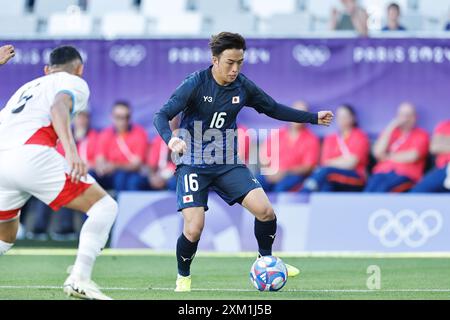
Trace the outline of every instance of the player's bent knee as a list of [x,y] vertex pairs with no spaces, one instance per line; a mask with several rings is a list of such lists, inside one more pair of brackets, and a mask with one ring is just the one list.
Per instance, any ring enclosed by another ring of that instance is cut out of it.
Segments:
[[8,242],[1,240],[0,241],[0,256],[4,255],[4,254],[12,248],[13,244],[12,242]]
[[194,242],[198,241],[200,238],[203,230],[203,226],[199,224],[192,224],[190,225],[185,227],[184,232],[184,233],[186,237],[189,241]]
[[118,205],[117,201],[113,199],[110,195],[106,195],[100,200],[98,201],[102,201],[102,202],[105,207],[105,211],[109,212],[110,216],[114,221],[117,217],[119,208]]
[[275,214],[274,210],[272,206],[265,206],[262,211],[257,217],[257,219],[264,222],[265,221],[271,221],[275,219]]
[[111,224],[113,224],[117,217],[118,213],[118,205],[116,201],[110,196],[109,195],[105,195],[105,196],[96,202],[87,213],[89,217],[90,216],[94,214],[100,214],[106,218]]

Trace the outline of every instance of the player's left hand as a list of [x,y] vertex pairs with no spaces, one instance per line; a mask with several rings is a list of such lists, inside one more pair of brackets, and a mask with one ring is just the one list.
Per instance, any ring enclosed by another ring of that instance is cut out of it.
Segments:
[[68,152],[66,155],[66,159],[68,163],[69,167],[69,173],[71,180],[72,183],[76,183],[77,184],[81,179],[82,178],[87,178],[87,173],[88,171],[87,166],[79,156],[77,152]]
[[0,65],[2,65],[8,62],[15,54],[14,47],[11,45],[0,46]]
[[320,125],[329,126],[331,123],[334,117],[334,116],[333,112],[329,111],[322,111],[318,112],[318,124]]

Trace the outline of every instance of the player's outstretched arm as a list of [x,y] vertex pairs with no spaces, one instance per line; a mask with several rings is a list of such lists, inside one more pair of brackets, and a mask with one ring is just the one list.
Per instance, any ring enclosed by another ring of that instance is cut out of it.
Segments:
[[15,54],[15,50],[13,46],[11,45],[5,45],[0,47],[0,65],[6,64]]
[[276,102],[274,99],[257,86],[251,81],[247,79],[245,86],[248,96],[247,105],[252,107],[260,113],[264,113],[270,117],[278,120],[291,122],[304,123],[308,123],[329,126],[334,116],[331,111],[321,111],[317,113],[313,113],[295,109]]
[[70,113],[73,107],[72,97],[68,94],[64,93],[58,93],[51,108],[51,116],[52,124],[61,142],[65,152],[69,167],[72,182],[78,183],[82,177],[87,177],[87,166],[81,159],[78,153],[75,141],[72,132],[70,124]]
[[267,115],[275,119],[285,121],[301,123],[308,123],[321,125],[328,126],[330,125],[334,116],[331,111],[321,111],[317,113],[313,113],[295,109],[285,106],[281,104],[276,103],[273,107],[262,109],[261,111]]

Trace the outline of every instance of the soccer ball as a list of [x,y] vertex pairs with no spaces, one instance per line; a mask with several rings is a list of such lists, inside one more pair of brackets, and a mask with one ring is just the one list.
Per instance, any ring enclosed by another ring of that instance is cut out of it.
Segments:
[[255,288],[261,291],[277,291],[283,288],[287,281],[287,269],[284,263],[280,258],[272,256],[264,256],[257,259],[253,264],[250,271],[250,279]]

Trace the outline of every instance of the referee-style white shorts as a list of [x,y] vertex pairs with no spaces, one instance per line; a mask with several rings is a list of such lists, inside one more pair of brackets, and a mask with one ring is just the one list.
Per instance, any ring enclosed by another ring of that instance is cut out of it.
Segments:
[[68,165],[64,157],[57,152],[54,148],[38,145],[24,145],[14,149],[0,151],[0,222],[8,221],[17,218],[22,208],[32,195],[50,206],[53,210],[57,210],[67,204],[80,195],[96,181],[90,175],[76,184],[70,181]]

